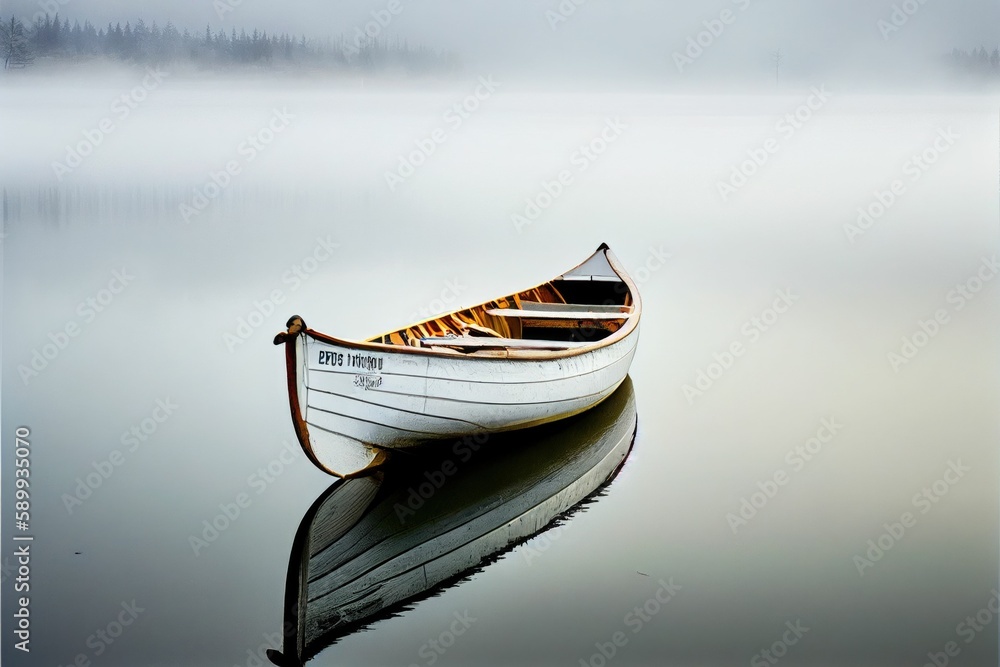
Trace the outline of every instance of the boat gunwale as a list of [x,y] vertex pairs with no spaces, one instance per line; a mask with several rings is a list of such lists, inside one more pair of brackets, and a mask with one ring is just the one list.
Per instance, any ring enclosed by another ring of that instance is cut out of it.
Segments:
[[[637,329],[642,311],[642,304],[635,283],[607,244],[603,244],[582,262],[559,275],[569,273],[584,264],[600,252],[604,253],[611,268],[626,286],[632,299],[632,311],[621,328],[604,338],[582,347],[560,350],[519,349],[515,347],[508,347],[464,353],[459,357],[438,348],[427,348],[369,341],[356,341],[343,339],[306,327],[300,332],[320,342],[352,349],[384,353],[416,354],[431,358],[482,360],[522,360],[533,361],[557,359],[579,356],[610,346],[625,339]],[[413,323],[404,328],[445,318],[461,311],[485,305],[492,300],[458,309],[418,322]],[[498,298],[505,298],[549,284],[560,276],[556,276],[548,281]]]

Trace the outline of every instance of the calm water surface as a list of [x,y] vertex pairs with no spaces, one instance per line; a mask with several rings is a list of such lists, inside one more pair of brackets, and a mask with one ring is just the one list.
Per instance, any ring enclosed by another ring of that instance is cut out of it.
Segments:
[[[548,279],[608,242],[638,280],[645,307],[640,345],[631,372],[639,430],[626,465],[598,499],[461,582],[339,640],[313,658],[317,665],[604,665],[660,665],[768,664],[762,651],[788,665],[922,665],[953,641],[958,665],[996,664],[998,437],[997,132],[995,100],[975,97],[836,95],[805,120],[779,125],[809,100],[808,88],[767,96],[672,96],[656,92],[551,94],[501,87],[457,126],[446,114],[477,86],[398,92],[270,83],[223,84],[169,79],[126,119],[113,115],[109,102],[136,82],[125,76],[92,85],[18,81],[0,93],[5,128],[3,278],[4,565],[13,561],[13,434],[17,425],[31,430],[31,654],[13,649],[14,573],[4,581],[4,664],[68,665],[80,656],[96,665],[260,665],[265,648],[279,648],[290,554],[302,518],[332,482],[297,449],[288,415],[283,356],[270,340],[292,313],[337,336],[366,337],[437,310],[458,307]],[[116,129],[59,180],[52,165],[109,116]],[[446,138],[414,161],[411,157],[439,127]]]

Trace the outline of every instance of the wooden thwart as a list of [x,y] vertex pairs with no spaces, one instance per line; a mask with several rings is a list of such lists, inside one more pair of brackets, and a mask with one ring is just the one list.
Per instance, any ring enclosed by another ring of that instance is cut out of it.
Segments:
[[524,310],[575,313],[612,313],[627,314],[632,312],[632,306],[625,305],[605,304],[581,304],[559,303],[528,301],[522,299],[520,302],[520,308]]
[[[489,315],[499,317],[563,320],[623,320],[629,318],[629,313],[618,311],[614,312],[588,311],[563,311],[547,308],[543,310],[505,308],[507,309],[490,309],[485,312]],[[548,306],[553,304],[544,304]]]
[[499,349],[506,348],[552,350],[559,350],[576,348],[592,344],[586,342],[564,341],[555,341],[528,339],[494,338],[477,337],[432,337],[420,339],[423,347],[449,347],[473,349]]

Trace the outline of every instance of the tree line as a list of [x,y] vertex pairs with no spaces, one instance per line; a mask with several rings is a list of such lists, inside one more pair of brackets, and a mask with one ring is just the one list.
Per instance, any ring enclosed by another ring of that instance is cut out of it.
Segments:
[[955,48],[947,57],[947,61],[953,68],[970,74],[993,77],[1000,77],[1000,48],[994,48],[992,52],[987,52],[986,48],[982,46],[971,51]]
[[16,16],[0,23],[0,53],[4,60],[4,68],[25,67],[42,58],[55,61],[98,58],[149,65],[186,61],[205,69],[230,66],[341,68],[363,70],[399,70],[414,73],[444,72],[458,69],[458,60],[453,54],[419,46],[412,47],[404,40],[361,34],[351,37],[328,38],[321,40],[253,29],[249,34],[246,30],[214,31],[208,25],[203,33],[193,34],[186,29],[179,30],[169,21],[161,28],[155,21],[148,25],[141,19],[96,28],[89,20],[82,23],[46,14],[27,27]]

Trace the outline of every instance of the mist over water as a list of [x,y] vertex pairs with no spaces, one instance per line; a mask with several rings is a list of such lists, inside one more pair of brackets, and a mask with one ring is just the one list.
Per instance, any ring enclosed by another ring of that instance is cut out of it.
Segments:
[[[422,648],[465,610],[478,620],[439,657],[438,664],[601,664],[601,647],[625,633],[608,665],[764,664],[763,649],[790,665],[920,665],[955,641],[957,665],[996,664],[998,634],[995,612],[970,639],[968,618],[988,608],[998,581],[997,345],[997,96],[947,87],[889,93],[802,73],[777,86],[671,88],[655,81],[542,83],[494,69],[485,47],[453,78],[398,81],[215,73],[127,68],[91,74],[23,71],[4,74],[0,91],[3,138],[3,435],[27,424],[32,440],[32,653],[13,649],[11,616],[4,616],[4,664],[69,664],[81,654],[97,665],[253,665],[281,627],[289,551],[302,515],[334,480],[307,462],[289,422],[283,355],[270,341],[294,313],[322,332],[358,339],[549,279],[607,242],[636,278],[644,305],[641,339],[631,373],[639,425],[634,450],[608,492],[568,520],[556,540],[544,532],[460,584],[321,652],[314,664],[430,664]],[[636,629],[628,615],[655,597],[662,579],[682,588]],[[191,542],[241,494],[251,500],[211,542]],[[94,638],[132,601],[143,609],[113,642]],[[586,4],[577,16],[583,28],[610,9]],[[13,579],[3,580],[5,609],[13,609]],[[121,460],[90,489],[117,449]],[[4,487],[14,484],[13,466],[5,459]],[[809,629],[789,643],[789,625]],[[5,508],[5,537],[15,533]]]

